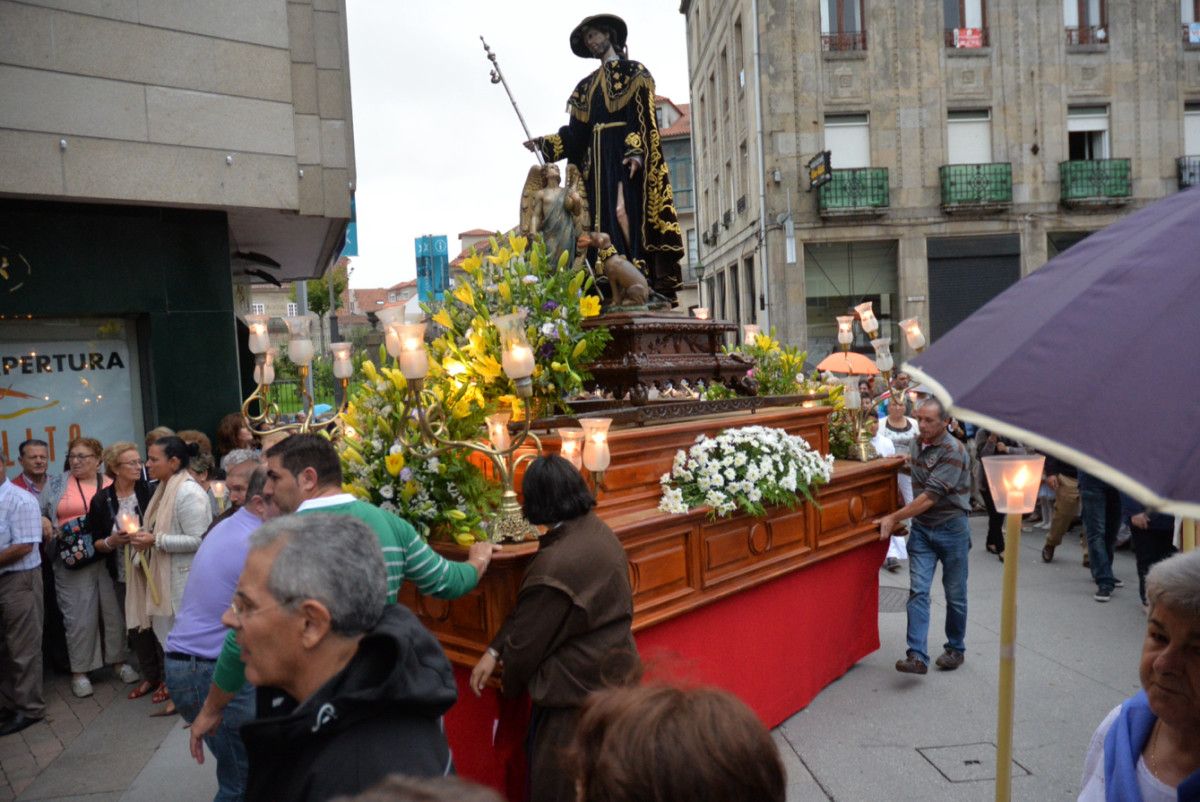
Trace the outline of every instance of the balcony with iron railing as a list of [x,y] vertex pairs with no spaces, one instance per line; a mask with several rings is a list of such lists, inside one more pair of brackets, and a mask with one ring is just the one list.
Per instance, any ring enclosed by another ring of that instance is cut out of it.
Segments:
[[1065,161],[1059,164],[1062,203],[1067,206],[1118,205],[1125,203],[1131,195],[1131,168],[1129,159],[1102,159]]
[[836,169],[831,171],[831,180],[818,189],[818,212],[824,218],[863,216],[876,216],[884,213],[889,205],[888,168],[854,168],[850,169]]
[[1106,46],[1108,42],[1108,36],[1107,25],[1093,25],[1091,26],[1069,26],[1065,28],[1066,44],[1070,46],[1088,45],[1095,46]]
[[847,32],[827,33],[822,33],[822,51],[829,52],[865,51],[867,47],[867,38],[866,31],[845,31]]
[[1184,156],[1177,159],[1178,177],[1178,185],[1180,189],[1184,189],[1192,187],[1200,186],[1200,156]]
[[979,164],[966,164],[944,165],[939,168],[942,209],[948,213],[996,211],[1010,207],[1012,200],[1012,171],[1010,163],[983,163]]
[[[944,44],[947,49],[963,49],[986,48],[990,46],[988,27],[972,28],[950,28],[944,29]],[[978,37],[971,36],[974,31],[978,31]],[[969,33],[964,35],[964,31]]]

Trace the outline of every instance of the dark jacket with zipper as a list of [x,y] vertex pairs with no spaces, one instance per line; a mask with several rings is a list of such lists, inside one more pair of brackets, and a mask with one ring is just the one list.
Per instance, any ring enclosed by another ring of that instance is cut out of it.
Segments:
[[245,800],[280,800],[317,802],[341,795],[355,795],[373,786],[391,773],[435,777],[452,773],[451,757],[440,718],[458,699],[454,675],[440,644],[407,608],[389,604],[376,628],[361,639],[357,652],[348,665],[288,715],[249,722],[240,729],[250,763]]

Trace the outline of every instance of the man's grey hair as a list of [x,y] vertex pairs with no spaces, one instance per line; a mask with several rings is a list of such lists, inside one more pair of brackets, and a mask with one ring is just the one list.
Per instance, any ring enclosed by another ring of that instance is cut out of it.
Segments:
[[1186,553],[1180,553],[1157,563],[1152,567],[1146,578],[1146,591],[1151,613],[1160,603],[1176,611],[1200,619],[1200,551],[1194,550]]
[[258,463],[262,463],[262,456],[261,452],[255,449],[235,449],[226,454],[221,460],[221,469],[227,473],[237,465],[252,461]]
[[919,400],[916,405],[916,410],[926,406],[932,406],[937,410],[940,420],[944,421],[948,421],[950,416],[942,403],[935,396],[929,396]]
[[292,514],[270,521],[255,531],[250,540],[251,550],[267,548],[278,541],[283,542],[271,568],[267,583],[268,591],[282,606],[294,608],[307,599],[322,603],[330,613],[332,631],[342,635],[358,635],[372,630],[381,618],[388,595],[387,579],[383,554],[377,536],[366,524],[351,516],[327,514]]
[[263,495],[267,478],[267,473],[266,469],[260,466],[253,471],[248,482],[245,498],[248,501],[254,497]]

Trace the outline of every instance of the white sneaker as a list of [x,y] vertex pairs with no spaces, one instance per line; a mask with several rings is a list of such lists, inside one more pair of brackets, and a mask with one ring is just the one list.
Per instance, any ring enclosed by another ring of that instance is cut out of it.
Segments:
[[139,673],[128,664],[124,663],[117,667],[117,674],[124,684],[132,684],[137,682],[141,679]]
[[71,681],[71,687],[73,695],[79,698],[85,698],[93,695],[93,688],[89,678],[86,676],[73,677]]

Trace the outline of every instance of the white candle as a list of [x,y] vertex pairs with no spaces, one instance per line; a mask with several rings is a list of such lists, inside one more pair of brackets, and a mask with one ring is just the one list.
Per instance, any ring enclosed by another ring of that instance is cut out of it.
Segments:
[[532,375],[534,368],[534,359],[532,350],[529,346],[514,342],[503,354],[502,361],[503,370],[510,379],[515,380],[526,378]]
[[267,326],[264,324],[255,324],[250,327],[248,346],[251,352],[256,354],[265,352],[269,346],[269,340],[267,332]]
[[1006,496],[1007,508],[1010,513],[1020,513],[1024,506],[1024,494],[1023,490],[1017,489],[1012,489],[1007,492]]
[[557,430],[561,439],[560,456],[568,461],[577,469],[581,468],[582,462],[580,450],[580,443],[584,434],[583,429],[573,428],[561,428]]
[[697,307],[693,310],[693,314],[696,319],[703,320],[709,319],[710,311],[707,307]]

